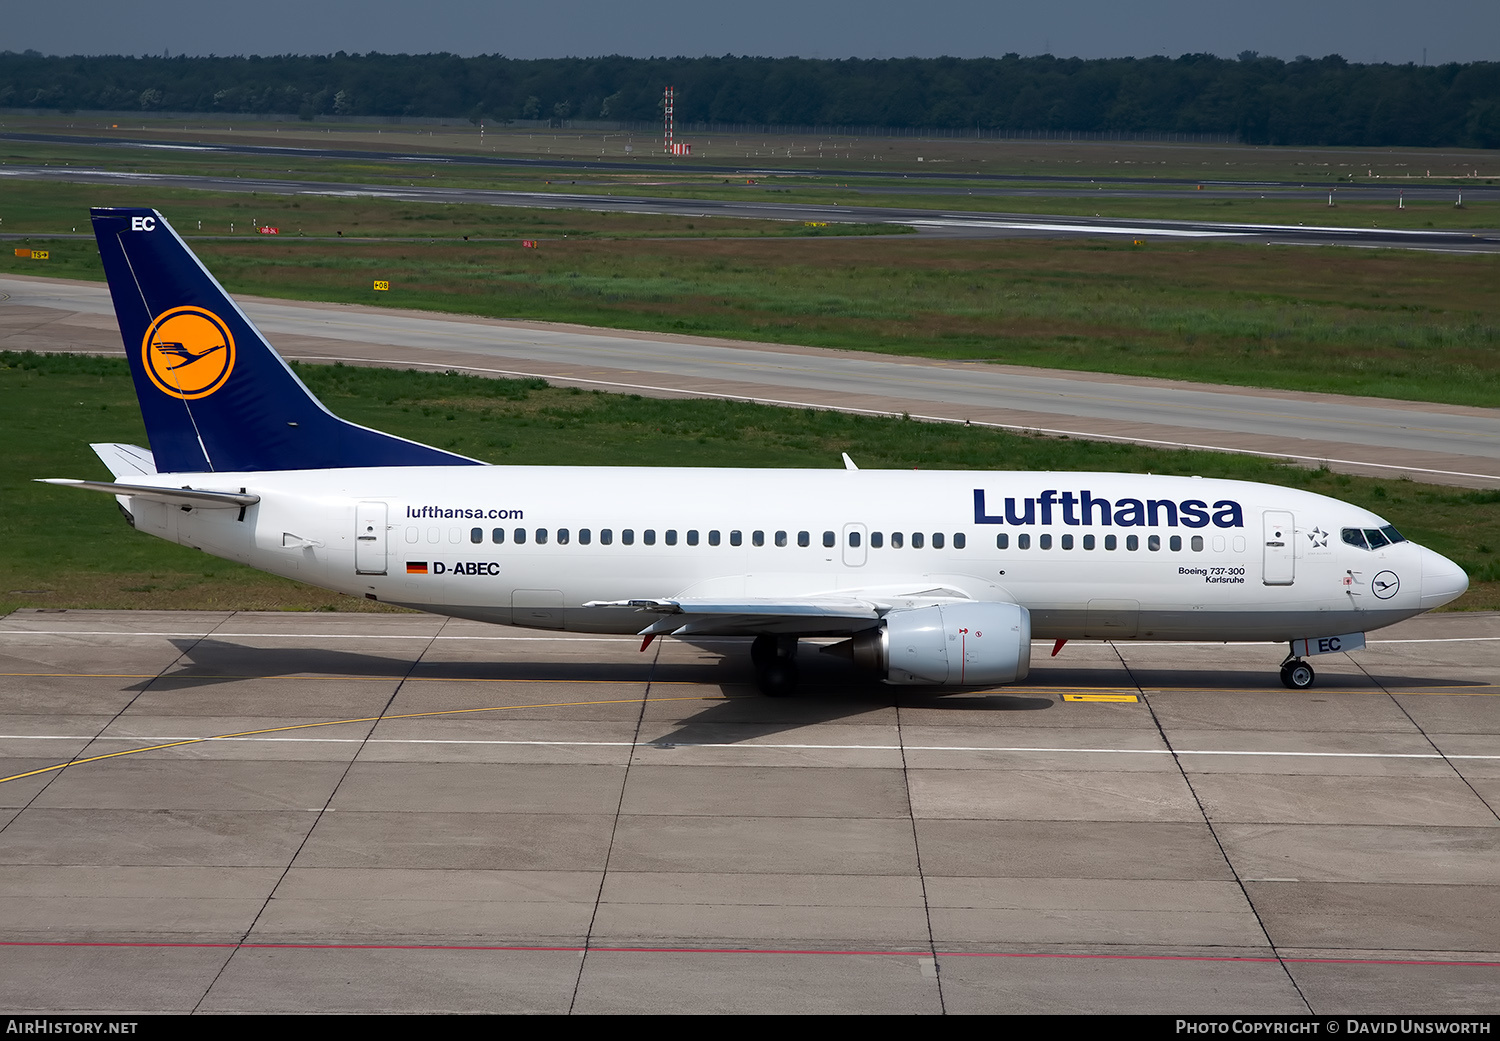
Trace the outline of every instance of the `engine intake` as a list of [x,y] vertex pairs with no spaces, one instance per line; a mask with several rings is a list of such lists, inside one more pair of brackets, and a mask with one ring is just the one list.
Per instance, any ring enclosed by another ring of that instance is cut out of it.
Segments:
[[1015,682],[1025,678],[1029,673],[1031,629],[1029,610],[1011,603],[969,602],[890,612],[881,628],[856,634],[850,646],[855,664],[879,675],[885,682],[900,685],[988,685]]

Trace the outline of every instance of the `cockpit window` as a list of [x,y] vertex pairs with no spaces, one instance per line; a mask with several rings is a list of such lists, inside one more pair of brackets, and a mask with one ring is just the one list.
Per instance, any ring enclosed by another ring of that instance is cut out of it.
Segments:
[[1407,541],[1394,526],[1387,525],[1380,528],[1361,529],[1355,528],[1342,528],[1342,540],[1349,545],[1364,549],[1378,549],[1385,546]]

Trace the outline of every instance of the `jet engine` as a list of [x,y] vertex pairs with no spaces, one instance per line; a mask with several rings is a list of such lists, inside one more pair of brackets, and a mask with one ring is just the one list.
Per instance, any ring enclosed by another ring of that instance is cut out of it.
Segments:
[[879,674],[886,683],[902,685],[990,685],[1019,681],[1029,673],[1031,629],[1029,610],[1013,603],[963,602],[916,609],[894,611],[886,616],[884,626],[856,634],[849,645],[856,665]]

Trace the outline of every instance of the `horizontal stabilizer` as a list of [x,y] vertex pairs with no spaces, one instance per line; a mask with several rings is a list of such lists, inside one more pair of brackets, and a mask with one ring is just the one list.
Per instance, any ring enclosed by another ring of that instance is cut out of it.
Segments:
[[158,472],[152,452],[148,449],[139,446],[113,443],[97,443],[89,445],[115,478],[154,474]]
[[175,505],[200,508],[243,508],[259,503],[260,496],[253,494],[182,488],[166,488],[124,483],[98,482],[68,479],[38,479],[40,483],[45,483],[121,496],[126,496]]

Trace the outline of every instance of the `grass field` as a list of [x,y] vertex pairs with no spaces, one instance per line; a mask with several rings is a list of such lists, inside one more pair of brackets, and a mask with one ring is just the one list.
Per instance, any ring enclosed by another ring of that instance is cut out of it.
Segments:
[[[595,230],[627,217],[487,210],[544,239],[540,250],[522,249],[518,240],[463,242],[449,210],[367,200],[319,199],[294,212],[368,232],[419,223],[445,230],[442,238],[375,242],[241,235],[198,239],[193,247],[230,290],[279,297],[373,304],[930,357],[952,358],[1495,407],[1500,398],[1500,255],[1436,255],[1409,252],[1171,242],[1136,247],[1124,242],[894,238],[667,238],[648,242]],[[93,241],[37,237],[29,243],[52,254],[45,263],[0,255],[0,271],[101,279]],[[282,221],[289,200],[196,196],[168,216],[193,236],[197,213],[206,213],[205,228],[231,213]],[[584,230],[577,236],[546,235],[544,220]],[[390,293],[373,293],[375,279],[391,281]],[[680,234],[695,235],[697,221],[681,221]],[[443,219],[415,221],[425,211]],[[74,188],[45,186],[63,196]]]
[[[655,400],[551,388],[540,382],[338,366],[298,366],[299,374],[334,411],[355,421],[494,462],[545,465],[698,465],[836,468],[846,450],[865,468],[1102,470],[1222,476],[1301,487],[1367,506],[1396,524],[1405,534],[1461,562],[1474,583],[1456,609],[1500,609],[1500,492],[1472,492],[1397,481],[1375,481],[1215,453],[1166,452],[1131,446],[1014,435],[992,430],[724,402]],[[86,357],[0,354],[0,437],[8,449],[0,458],[0,530],[6,532],[8,553],[0,563],[0,614],[19,607],[82,608],[365,610],[368,603],[278,579],[131,531],[107,497],[32,483],[35,477],[107,477],[86,444],[91,441],[146,442],[124,361]]]
[[868,234],[901,235],[913,229],[864,223],[817,223],[598,212],[582,209],[533,209],[457,203],[432,204],[327,195],[236,194],[204,191],[65,184],[31,181],[4,181],[5,191],[0,200],[0,231],[42,239],[61,233],[92,233],[87,219],[89,207],[149,205],[162,211],[183,234],[260,241],[256,226],[277,226],[279,236],[321,239],[358,238],[414,238],[454,242],[469,239],[503,239],[515,244],[521,239],[610,238],[831,237]]

